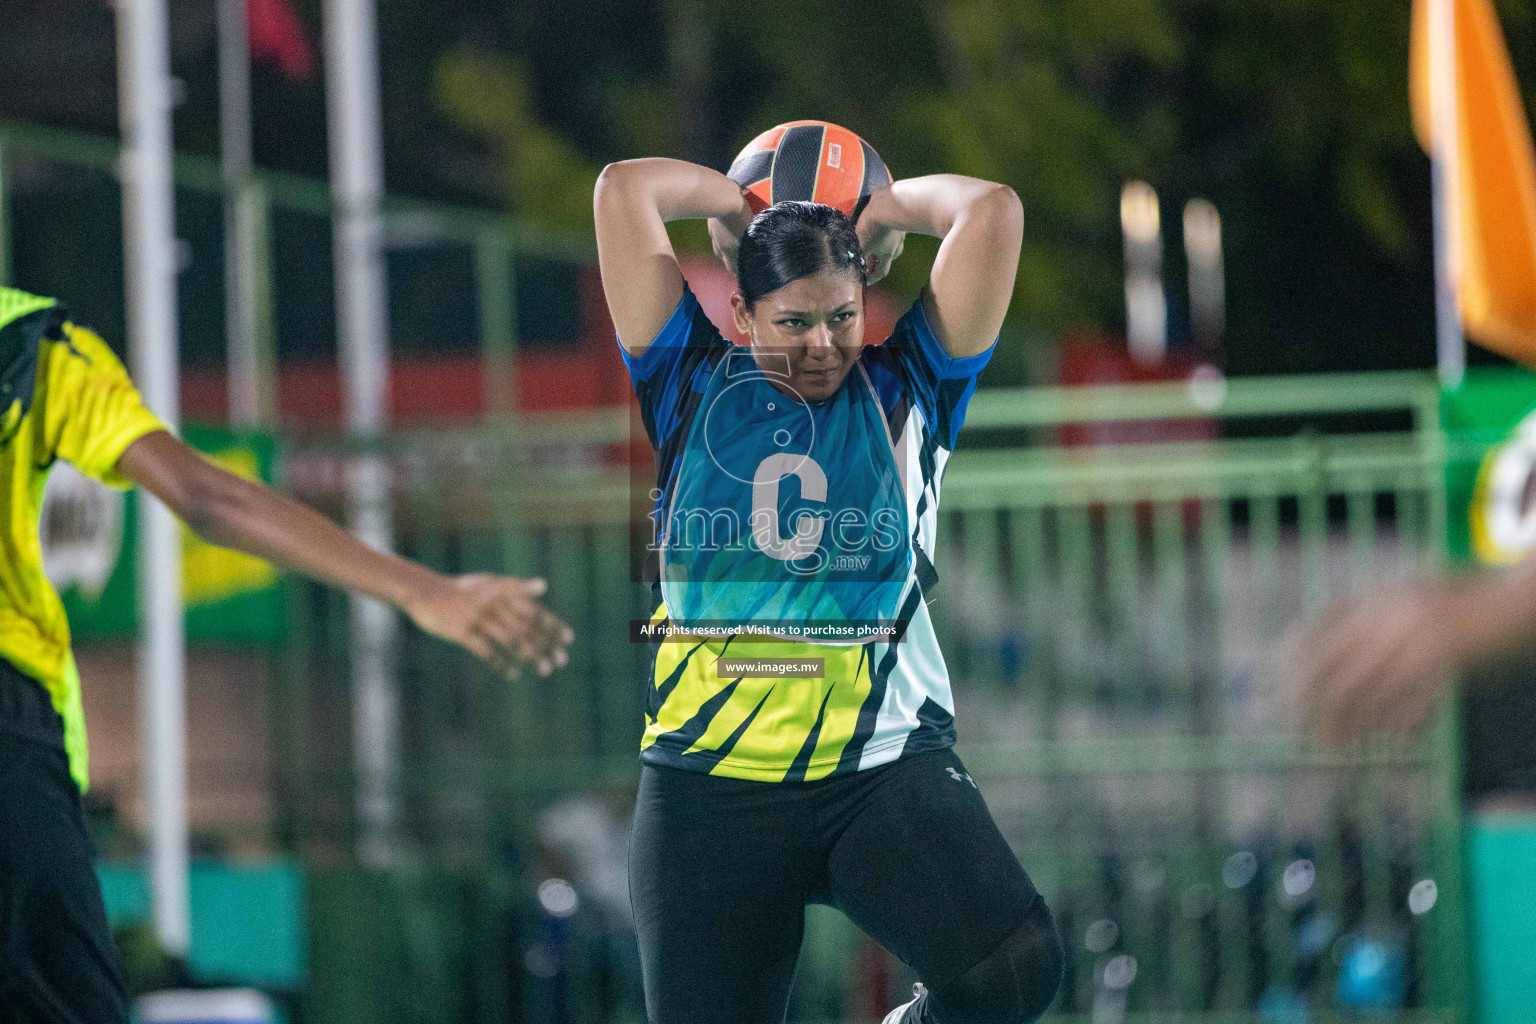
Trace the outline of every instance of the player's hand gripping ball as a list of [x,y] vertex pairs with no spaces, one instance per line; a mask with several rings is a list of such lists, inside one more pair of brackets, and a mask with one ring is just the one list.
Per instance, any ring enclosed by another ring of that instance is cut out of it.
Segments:
[[[855,220],[872,193],[891,184],[891,175],[875,150],[854,132],[826,121],[802,120],[779,125],[757,136],[738,154],[726,175],[740,186],[754,215],[775,203],[792,200],[810,201],[833,206]],[[708,224],[716,252],[733,272],[738,238],[720,222],[712,219]],[[872,279],[880,276],[900,249],[900,238],[892,238],[879,253],[866,253],[867,259],[874,254]]]

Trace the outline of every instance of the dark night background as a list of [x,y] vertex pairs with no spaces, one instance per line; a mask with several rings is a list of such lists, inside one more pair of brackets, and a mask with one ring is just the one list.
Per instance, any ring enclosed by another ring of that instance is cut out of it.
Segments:
[[[1124,180],[1143,177],[1160,191],[1171,333],[1179,344],[1184,312],[1179,212],[1188,197],[1207,196],[1223,214],[1228,311],[1226,370],[1238,374],[1426,367],[1434,361],[1428,163],[1410,136],[1406,98],[1407,0],[952,0],[946,3],[779,0],[751,5],[687,0],[378,0],[387,181],[390,192],[507,210],[519,218],[580,227],[590,223],[590,183],[604,162],[636,155],[682,155],[723,169],[736,149],[764,127],[794,117],[821,117],[851,126],[871,141],[899,176],[952,169],[1010,183],[1026,203],[1028,236],[1009,332],[1037,354],[1062,336],[1123,331],[1118,195]],[[8,0],[0,51],[0,118],[115,135],[113,11],[98,0]],[[120,303],[116,192],[53,175],[29,195],[26,175],[18,177],[16,278],[57,279],[60,260],[100,267],[89,297],[72,296],[110,332]],[[259,59],[253,76],[256,163],[321,179],[326,173],[323,68],[300,80]],[[185,88],[175,119],[181,151],[218,154],[213,0],[172,0],[173,69]],[[329,292],[328,231],[322,222],[279,218],[274,230],[296,259],[279,266],[280,291]],[[219,275],[188,273],[184,278],[184,356],[191,364],[220,358]],[[1535,85],[1536,3],[1498,3],[1518,74]],[[179,208],[180,234],[218,260],[218,206],[186,199]],[[330,331],[278,330],[283,355],[326,352]],[[290,0],[311,46],[322,61],[320,0]],[[892,278],[897,291],[914,290],[923,266],[920,243]],[[392,280],[453,274],[392,257]],[[420,329],[415,346],[454,345],[455,331]]]

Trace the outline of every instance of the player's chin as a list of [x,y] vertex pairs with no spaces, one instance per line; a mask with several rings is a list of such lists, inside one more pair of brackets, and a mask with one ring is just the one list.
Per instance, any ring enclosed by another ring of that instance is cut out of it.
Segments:
[[834,368],[822,371],[801,371],[795,384],[797,390],[804,399],[814,402],[821,401],[831,397],[838,389],[847,375],[847,370]]

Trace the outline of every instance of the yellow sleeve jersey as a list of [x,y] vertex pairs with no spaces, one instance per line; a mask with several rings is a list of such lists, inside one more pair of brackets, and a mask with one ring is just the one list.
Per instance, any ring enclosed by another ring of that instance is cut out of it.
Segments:
[[0,287],[0,440],[0,634],[0,656],[43,684],[64,721],[71,771],[83,791],[87,780],[86,740],[78,677],[70,653],[70,635],[62,603],[44,573],[39,528],[43,491],[49,470],[57,459],[65,459],[85,474],[119,489],[130,485],[117,471],[117,460],[132,442],[165,426],[144,405],[120,360],[97,334],[70,322],[55,301]]

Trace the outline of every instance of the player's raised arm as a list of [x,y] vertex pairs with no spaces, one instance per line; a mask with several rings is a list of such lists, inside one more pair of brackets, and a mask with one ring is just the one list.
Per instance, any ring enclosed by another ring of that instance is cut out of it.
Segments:
[[1023,208],[1016,194],[1007,186],[959,175],[943,174],[902,180],[873,193],[857,224],[876,277],[900,249],[901,233],[919,233],[943,239],[924,293],[925,308],[938,339],[950,355],[959,358],[976,355],[992,345],[1003,322],[1013,291],[1023,231]]
[[131,443],[117,462],[121,474],[156,495],[197,534],[214,544],[244,551],[315,579],[389,603],[405,612],[424,630],[466,647],[507,675],[514,675],[517,661],[526,659],[543,675],[564,664],[572,631],[535,600],[545,589],[545,582],[489,575],[445,576],[415,562],[370,548],[320,514],[261,485],[222,470],[166,431],[152,432]]
[[599,177],[594,194],[594,212],[601,276],[610,312],[622,348],[633,357],[642,354],[669,319],[682,296],[683,278],[664,224],[674,220],[715,218],[738,239],[751,219],[751,211],[738,185],[719,172],[679,160],[652,157],[609,164]]

